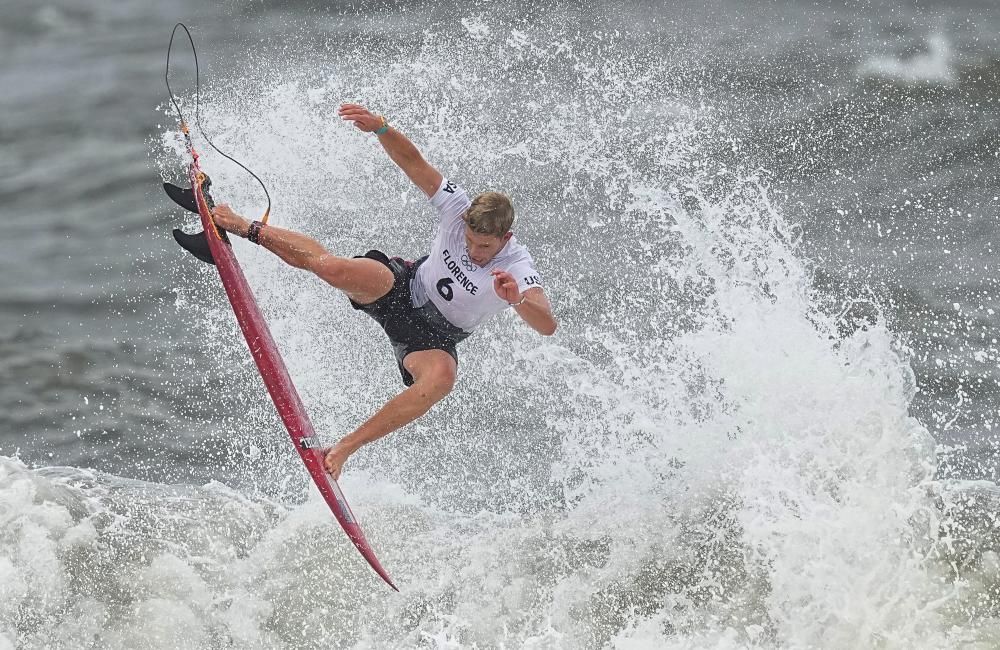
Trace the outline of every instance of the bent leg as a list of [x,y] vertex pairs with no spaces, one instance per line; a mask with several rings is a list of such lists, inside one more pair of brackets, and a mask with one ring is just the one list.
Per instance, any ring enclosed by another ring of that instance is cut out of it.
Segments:
[[452,390],[457,374],[457,363],[451,355],[444,351],[435,349],[409,353],[403,360],[404,367],[414,378],[413,384],[388,402],[381,409],[354,432],[345,437],[333,447],[326,451],[324,463],[327,470],[335,479],[339,478],[342,465],[352,453],[365,444],[382,437],[415,420],[426,413],[433,405],[445,397]]
[[328,254],[318,260],[311,269],[319,277],[334,287],[343,291],[354,302],[363,305],[373,303],[390,292],[394,283],[393,272],[383,263],[366,257],[356,258],[343,258]]

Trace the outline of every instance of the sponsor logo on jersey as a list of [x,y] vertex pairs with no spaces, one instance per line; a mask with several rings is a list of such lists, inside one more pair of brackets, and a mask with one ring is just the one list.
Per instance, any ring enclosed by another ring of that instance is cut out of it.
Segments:
[[446,193],[454,194],[457,189],[457,185],[449,180],[446,185],[443,189]]
[[524,278],[523,279],[525,286],[541,285],[541,284],[539,275],[532,275]]
[[[462,270],[458,261],[455,260],[448,249],[444,249],[442,253],[444,263],[454,277],[454,280],[464,288],[471,295],[477,295],[478,287]],[[451,297],[444,296],[442,289],[443,278],[438,284],[438,290],[446,300],[451,300]],[[450,290],[450,283],[445,283],[448,284]]]
[[478,269],[478,265],[474,264],[468,254],[468,250],[462,254],[461,259],[462,263],[466,270],[471,272]]

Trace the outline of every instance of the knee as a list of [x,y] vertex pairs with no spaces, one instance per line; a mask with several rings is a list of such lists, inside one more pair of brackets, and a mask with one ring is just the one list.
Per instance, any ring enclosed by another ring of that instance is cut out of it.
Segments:
[[456,378],[456,374],[454,368],[450,367],[446,367],[437,372],[431,373],[426,382],[427,390],[434,402],[444,398],[453,389]]
[[454,386],[457,374],[454,362],[450,358],[445,362],[432,364],[421,373],[414,385],[418,390],[421,396],[426,400],[429,407],[449,394]]

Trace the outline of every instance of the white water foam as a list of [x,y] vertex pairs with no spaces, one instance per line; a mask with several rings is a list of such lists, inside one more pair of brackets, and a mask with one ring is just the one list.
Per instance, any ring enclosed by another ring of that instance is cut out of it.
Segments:
[[858,67],[858,73],[865,77],[878,78],[905,84],[936,85],[954,85],[959,81],[954,59],[954,55],[949,38],[943,30],[935,30],[927,36],[925,44],[926,50],[909,56],[871,56]]
[[[333,115],[337,102],[358,99],[387,114],[438,166],[472,190],[494,188],[512,192],[519,213],[518,232],[535,254],[563,325],[555,340],[540,339],[504,316],[462,345],[459,387],[431,416],[358,454],[347,466],[343,486],[374,547],[404,592],[393,595],[364,566],[315,495],[302,505],[278,505],[214,485],[199,489],[136,484],[76,471],[30,471],[14,461],[0,461],[3,526],[1,638],[21,647],[73,647],[91,638],[113,647],[510,647],[731,648],[988,647],[998,636],[976,591],[995,589],[988,554],[971,552],[959,571],[951,540],[970,535],[946,504],[959,502],[955,489],[935,483],[933,440],[906,412],[916,386],[902,350],[881,324],[851,328],[823,310],[795,245],[799,231],[784,221],[762,170],[726,168],[707,152],[741,147],[688,80],[684,62],[661,64],[613,34],[580,35],[572,29],[467,16],[458,30],[443,26],[409,49],[353,48],[342,42],[325,51],[329,75],[313,55],[258,60],[236,80],[219,80],[204,113],[218,144],[265,174],[276,200],[274,223],[310,232],[339,254],[357,254],[371,246],[412,257],[421,254],[432,232],[431,211],[369,137],[353,131]],[[333,290],[239,241],[236,247],[317,426],[332,439],[354,427],[399,387],[392,357],[378,330]],[[220,198],[251,215],[261,208],[253,183],[206,150],[202,153]],[[248,469],[290,503],[301,496],[301,469],[288,448],[281,461]],[[282,439],[271,417],[247,415],[268,428],[236,435],[245,443]],[[243,353],[234,325],[206,306],[204,316],[232,340],[232,356]],[[260,89],[236,101],[227,97],[226,87]]]

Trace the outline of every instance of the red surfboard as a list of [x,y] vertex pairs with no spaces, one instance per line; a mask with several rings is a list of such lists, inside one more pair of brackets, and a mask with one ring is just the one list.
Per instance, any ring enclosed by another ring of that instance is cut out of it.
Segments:
[[215,228],[200,181],[203,177],[196,157],[190,168],[191,185],[204,231],[204,237],[236,317],[264,383],[297,451],[320,492],[349,538],[374,571],[394,590],[398,590],[370,547],[338,484],[324,469],[321,444],[283,361],[227,238],[223,238]]

